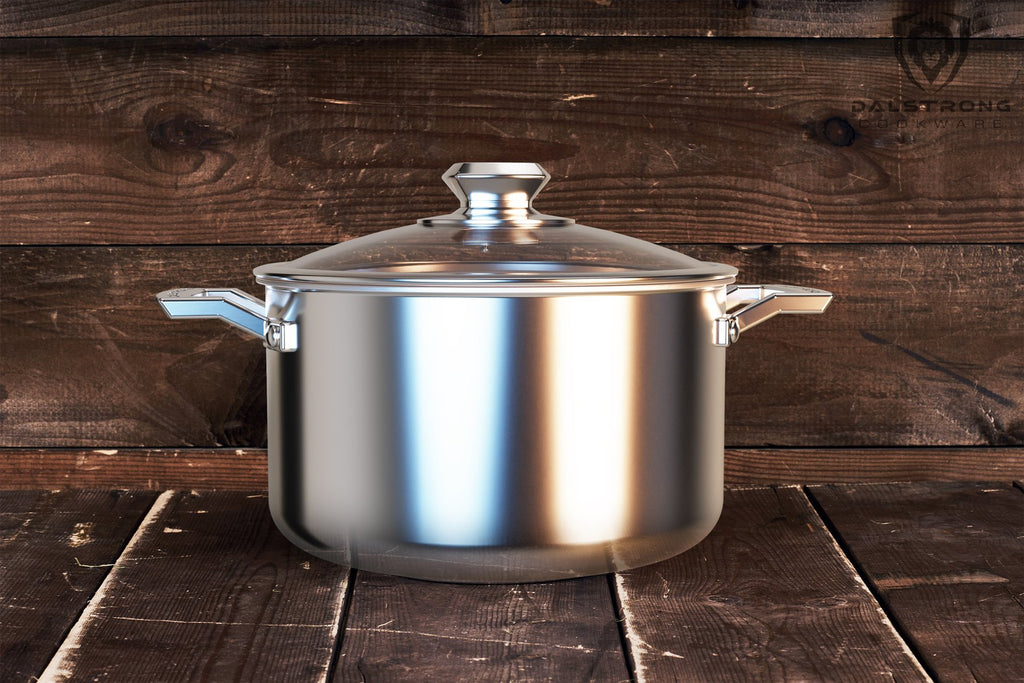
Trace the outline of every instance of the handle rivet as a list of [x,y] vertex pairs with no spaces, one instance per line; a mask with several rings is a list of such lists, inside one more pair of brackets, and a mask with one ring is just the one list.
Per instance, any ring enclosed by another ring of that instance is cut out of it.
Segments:
[[268,345],[272,349],[279,349],[281,342],[281,329],[277,326],[272,324],[267,326],[265,334],[265,339]]
[[729,319],[729,325],[728,334],[729,344],[735,343],[739,336],[740,332],[738,323],[736,319]]

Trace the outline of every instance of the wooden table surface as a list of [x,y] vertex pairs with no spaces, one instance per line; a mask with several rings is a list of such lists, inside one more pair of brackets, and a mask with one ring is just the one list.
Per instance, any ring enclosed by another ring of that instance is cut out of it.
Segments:
[[1024,680],[1024,490],[1019,482],[878,484],[730,489],[721,522],[701,545],[669,561],[624,573],[549,583],[506,585],[463,585],[424,582],[346,569],[308,556],[288,543],[273,527],[264,493],[180,491],[0,491],[0,680],[223,681],[405,680],[416,681],[550,680],[554,681],[779,680]]

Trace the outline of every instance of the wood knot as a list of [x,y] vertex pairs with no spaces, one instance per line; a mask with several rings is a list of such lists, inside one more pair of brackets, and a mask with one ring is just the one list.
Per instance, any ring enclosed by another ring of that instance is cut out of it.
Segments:
[[[166,102],[154,106],[147,111],[143,118],[143,130],[150,143],[144,150],[143,154],[150,167],[157,172],[179,177],[174,181],[180,188],[181,176],[193,176],[194,182],[208,182],[220,177],[235,163],[228,144],[235,138],[234,133],[211,123],[196,111],[186,105],[174,102]],[[204,172],[195,176],[201,168]]]
[[174,151],[195,151],[209,149],[219,146],[233,139],[233,134],[188,114],[179,113],[166,117],[157,117],[157,120],[147,123],[147,130],[151,144],[160,149]]
[[820,134],[826,141],[835,146],[848,146],[852,145],[857,136],[856,130],[853,126],[847,119],[840,116],[834,116],[825,120],[821,125]]

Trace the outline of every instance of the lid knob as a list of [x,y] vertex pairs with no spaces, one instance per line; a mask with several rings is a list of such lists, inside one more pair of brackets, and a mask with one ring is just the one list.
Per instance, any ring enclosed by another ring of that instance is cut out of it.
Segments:
[[551,177],[539,164],[518,162],[463,162],[452,165],[442,177],[445,183],[460,200],[461,207],[453,213],[419,219],[418,224],[429,227],[463,228],[460,239],[465,243],[490,243],[501,240],[519,243],[535,242],[538,238],[533,232],[541,228],[566,226],[575,223],[572,219],[542,214],[533,209],[532,201]]
[[471,216],[474,209],[530,209],[534,198],[550,179],[550,175],[537,163],[496,162],[469,162],[453,164],[443,176],[444,181],[459,199],[463,208],[468,208]]

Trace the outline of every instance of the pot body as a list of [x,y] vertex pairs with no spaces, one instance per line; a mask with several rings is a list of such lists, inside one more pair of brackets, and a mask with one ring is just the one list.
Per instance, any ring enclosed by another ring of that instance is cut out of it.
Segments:
[[296,352],[267,351],[270,507],[277,526],[293,542],[314,555],[367,570],[442,581],[512,582],[560,579],[621,570],[668,558],[698,543],[715,524],[722,508],[725,346],[713,344],[715,319],[725,314],[725,286],[678,291],[516,296],[395,295],[361,292],[268,290],[267,315],[295,322],[301,334]]

